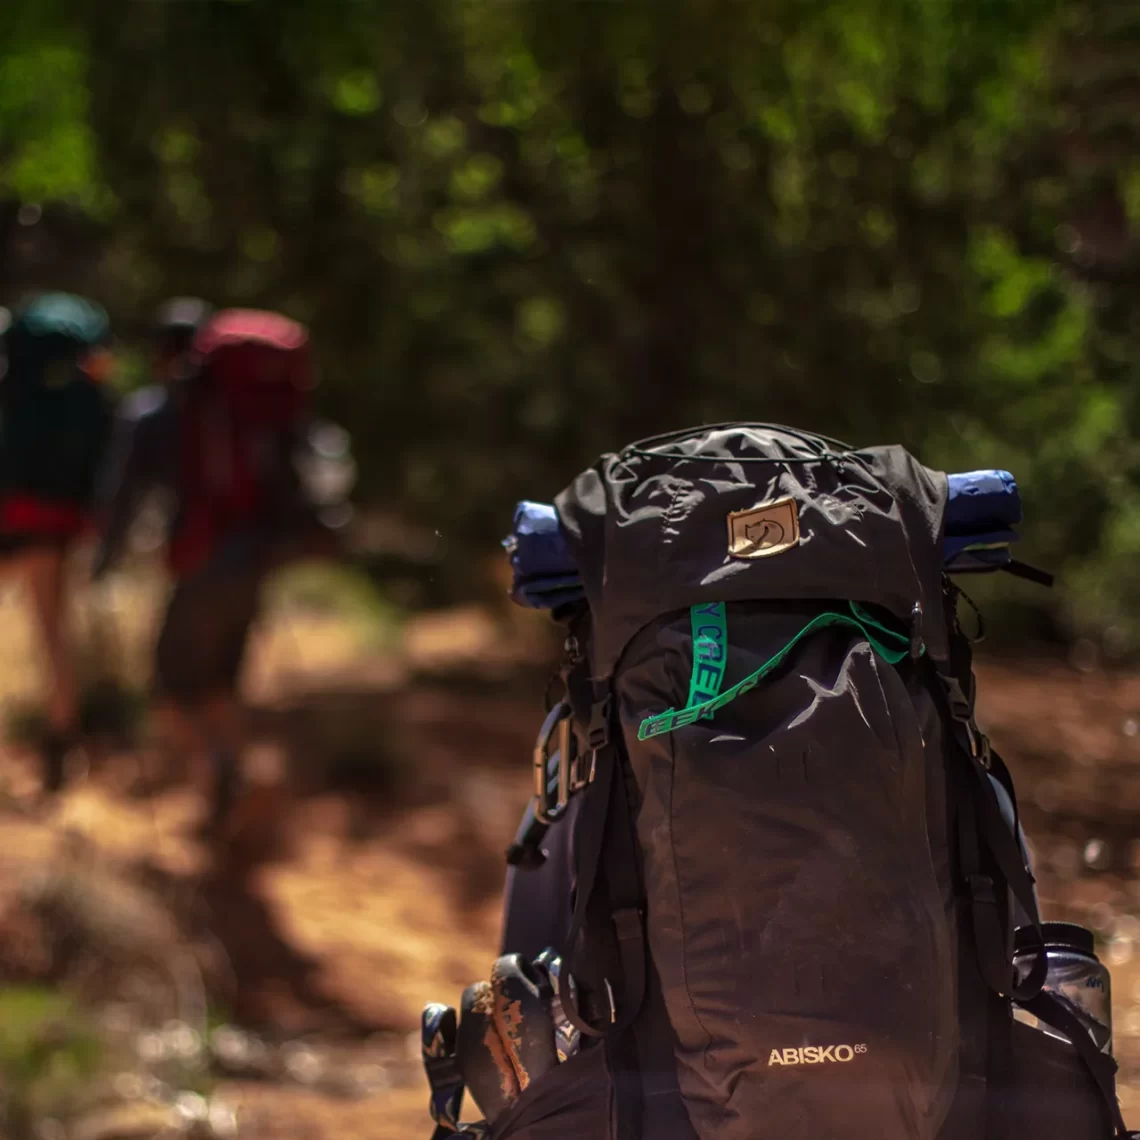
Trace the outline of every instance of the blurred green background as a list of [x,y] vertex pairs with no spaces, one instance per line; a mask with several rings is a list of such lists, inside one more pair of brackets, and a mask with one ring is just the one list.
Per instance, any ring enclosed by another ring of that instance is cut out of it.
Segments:
[[902,440],[933,466],[1012,468],[1028,499],[1022,556],[1062,573],[1062,589],[1045,601],[1033,588],[1007,585],[1006,641],[1088,639],[1111,660],[1140,648],[1140,387],[1134,349],[1140,325],[1140,6],[1128,0],[430,0],[7,0],[0,9],[0,293],[9,300],[31,286],[83,289],[108,305],[123,341],[123,383],[144,379],[139,342],[155,303],[174,292],[280,309],[312,325],[319,347],[325,412],[351,427],[361,468],[360,499],[442,534],[453,565],[502,537],[515,499],[549,497],[600,452],[642,435],[699,420],[747,418],[793,422],[861,444]]
[[[300,567],[274,581],[243,683],[258,749],[285,772],[245,846],[215,870],[184,835],[198,803],[174,772],[150,788],[145,688],[164,579],[146,559],[100,590],[75,591],[81,674],[131,732],[92,725],[86,777],[43,819],[24,805],[42,679],[29,609],[17,591],[0,590],[0,817],[0,1131],[15,1140],[165,1135],[173,1115],[183,1136],[404,1140],[429,1128],[415,1026],[424,1000],[454,1000],[497,953],[504,852],[530,791],[528,762],[554,626],[505,603],[504,536],[518,498],[549,499],[604,450],[698,420],[774,419],[862,444],[901,442],[934,467],[1012,469],[1027,502],[1019,557],[1059,573],[1054,592],[1009,579],[978,584],[993,647],[1012,656],[982,665],[982,714],[1017,772],[1047,913],[1095,928],[1113,972],[1122,1103],[1131,1120],[1140,1105],[1140,804],[1136,794],[1140,686],[1140,640],[1140,0],[40,0],[0,0],[0,305],[38,288],[79,290],[103,302],[115,322],[122,389],[147,383],[146,335],[156,304],[174,294],[281,310],[312,326],[321,374],[320,411],[351,430],[359,473],[353,566]],[[172,1013],[167,964],[188,961],[201,975],[203,1009]]]

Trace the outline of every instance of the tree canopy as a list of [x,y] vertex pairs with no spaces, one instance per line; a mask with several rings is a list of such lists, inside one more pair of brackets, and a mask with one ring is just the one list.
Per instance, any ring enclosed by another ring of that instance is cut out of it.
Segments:
[[[701,420],[751,419],[787,421],[861,444],[902,441],[933,466],[1011,468],[1027,497],[1024,554],[1060,571],[1066,587],[1053,608],[1067,631],[1095,634],[1115,653],[1140,644],[1140,387],[1134,355],[1138,309],[1140,5],[1036,0],[231,0],[142,4],[126,0],[10,0],[0,15],[0,194],[7,198],[8,291],[63,274],[98,291],[128,337],[163,295],[193,292],[218,302],[274,306],[312,325],[321,356],[325,408],[354,431],[363,492],[466,543],[497,540],[517,498],[550,496],[599,453],[639,436]],[[70,235],[54,258],[14,257],[34,229]]]

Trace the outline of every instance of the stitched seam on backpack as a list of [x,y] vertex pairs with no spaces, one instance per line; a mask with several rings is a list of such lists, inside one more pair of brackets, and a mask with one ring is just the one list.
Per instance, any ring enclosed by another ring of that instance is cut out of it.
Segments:
[[661,521],[661,541],[659,545],[658,568],[663,571],[666,554],[666,550],[673,542],[668,532],[675,524],[675,512],[682,493],[684,484],[680,479],[676,479],[671,492],[670,502],[662,514]]
[[[689,942],[686,925],[685,910],[677,850],[674,840],[674,799],[677,777],[677,750],[675,734],[670,733],[669,747],[670,771],[668,815],[669,825],[669,847],[676,887],[677,907],[681,943],[680,948],[682,981],[685,995],[692,1018],[705,1039],[701,1049],[702,1056],[706,1056],[712,1040],[712,1035],[700,1016],[689,983],[688,956],[687,952]],[[727,658],[728,647],[727,640],[724,649]]]

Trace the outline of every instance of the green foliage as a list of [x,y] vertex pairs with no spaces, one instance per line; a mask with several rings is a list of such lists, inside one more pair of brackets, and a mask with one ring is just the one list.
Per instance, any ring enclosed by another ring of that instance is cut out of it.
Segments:
[[277,573],[267,588],[266,619],[280,618],[288,625],[289,613],[302,613],[337,618],[351,626],[361,638],[381,646],[393,645],[402,617],[401,612],[383,596],[365,573],[349,567],[322,562],[305,562],[295,564]]
[[549,496],[601,451],[638,436],[704,418],[784,419],[861,443],[902,439],[932,464],[1011,467],[1027,495],[1026,554],[1063,572],[1056,613],[1071,629],[1135,644],[1140,412],[1134,349],[1140,213],[1137,124],[1132,94],[1140,18],[1131,8],[1069,0],[801,0],[622,3],[359,0],[330,12],[316,2],[177,4],[20,0],[6,10],[0,48],[0,184],[13,197],[73,199],[107,223],[103,289],[119,320],[143,318],[158,297],[174,291],[279,307],[312,324],[322,356],[325,411],[353,427],[364,493],[442,531],[455,551],[496,540],[516,498]]
[[103,1051],[99,1036],[63,995],[32,987],[0,990],[0,1120],[6,1124],[5,1134],[24,1136],[31,1121],[49,1115],[64,1117],[88,1093],[90,1082],[102,1065]]

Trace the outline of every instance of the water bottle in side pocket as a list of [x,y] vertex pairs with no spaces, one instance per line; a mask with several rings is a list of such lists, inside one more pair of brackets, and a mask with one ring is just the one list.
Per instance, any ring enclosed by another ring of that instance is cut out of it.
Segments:
[[[1110,973],[1095,954],[1095,941],[1092,932],[1078,925],[1064,922],[1045,922],[1041,927],[1047,954],[1048,970],[1044,989],[1061,999],[1087,1029],[1097,1048],[1107,1055],[1112,1055],[1112,1030]],[[1032,928],[1022,927],[1015,932],[1015,951],[1014,962],[1020,980],[1028,975],[1037,943]],[[1060,1040],[1068,1040],[1064,1035],[1023,1010],[1014,1008],[1017,1018]]]

